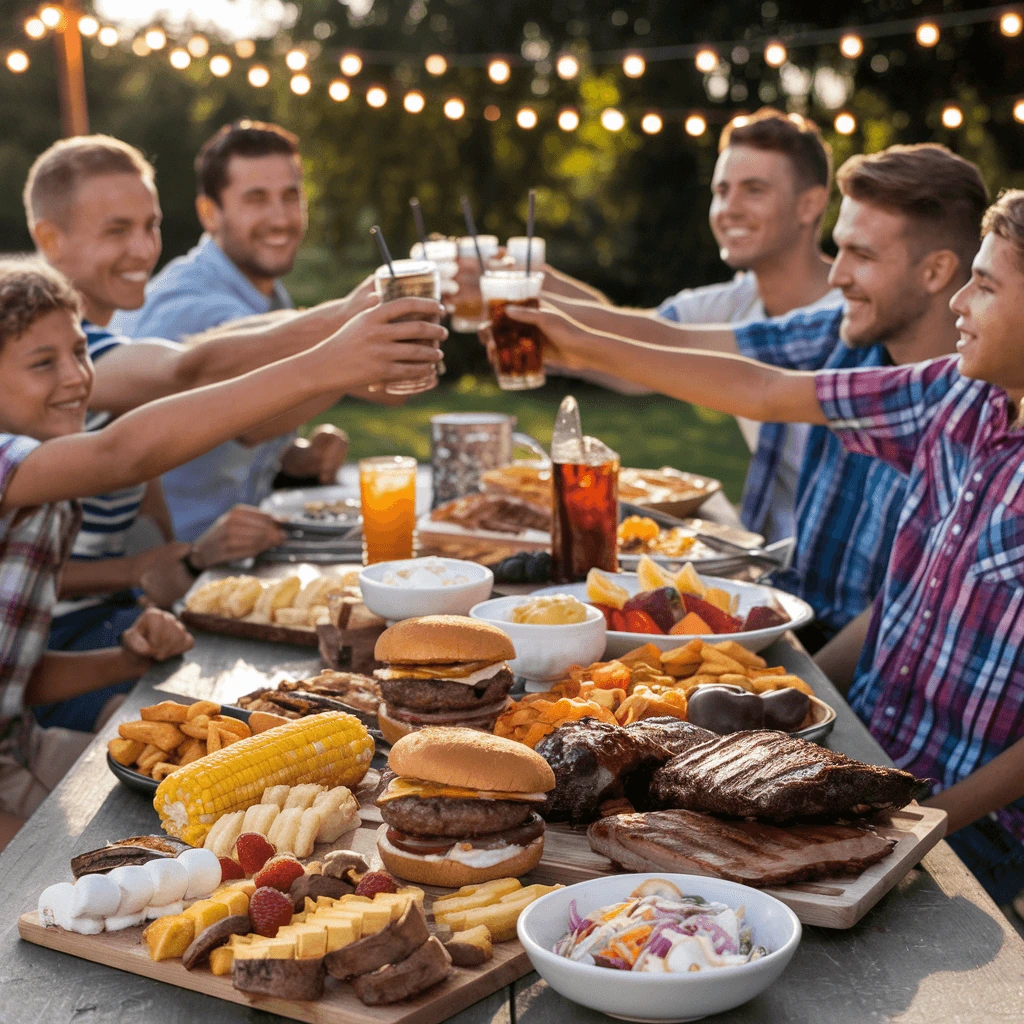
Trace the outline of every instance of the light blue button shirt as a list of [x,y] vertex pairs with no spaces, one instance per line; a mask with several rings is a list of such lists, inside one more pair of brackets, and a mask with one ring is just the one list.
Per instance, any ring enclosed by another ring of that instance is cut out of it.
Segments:
[[[145,305],[138,311],[116,313],[109,329],[136,338],[158,337],[176,341],[235,319],[294,306],[285,287],[277,280],[271,298],[260,292],[207,234],[203,236],[198,245],[185,255],[172,260],[147,284]],[[178,540],[191,541],[199,537],[219,516],[238,503],[257,505],[270,494],[281,455],[295,435],[290,433],[249,448],[233,440],[162,476],[164,492]]]

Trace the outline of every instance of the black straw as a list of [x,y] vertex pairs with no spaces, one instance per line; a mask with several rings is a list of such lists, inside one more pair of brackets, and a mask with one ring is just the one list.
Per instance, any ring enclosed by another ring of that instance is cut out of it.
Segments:
[[423,258],[426,258],[426,250],[427,236],[421,206],[417,197],[412,197],[409,202],[413,215],[416,227],[423,249]]
[[392,278],[396,277],[390,253],[381,230],[379,226],[375,225],[370,230],[370,234],[374,237],[377,243],[382,257],[389,269]]
[[527,249],[525,269],[526,277],[530,277],[532,250],[532,241],[534,233],[535,207],[535,189],[530,189],[528,196],[527,240]]
[[470,203],[468,196],[463,195],[460,201],[468,234],[472,237],[478,261],[481,275],[485,272],[484,263],[478,241],[477,233]]

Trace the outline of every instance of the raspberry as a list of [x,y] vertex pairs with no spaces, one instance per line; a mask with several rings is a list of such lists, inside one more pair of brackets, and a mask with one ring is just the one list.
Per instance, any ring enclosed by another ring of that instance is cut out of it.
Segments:
[[249,901],[248,914],[253,932],[266,937],[274,937],[280,928],[291,922],[293,911],[292,900],[275,888],[262,887],[255,890]]
[[224,857],[218,858],[221,866],[222,877],[222,881],[228,881],[245,877],[245,873],[240,864],[235,859]]
[[248,832],[240,835],[236,843],[237,858],[246,876],[251,876],[260,870],[268,860],[276,854],[276,848],[262,834],[254,832]]
[[394,893],[398,891],[398,886],[394,878],[385,872],[370,872],[362,876],[355,890],[355,895],[372,898],[378,893]]
[[295,858],[289,855],[282,855],[267,861],[263,868],[255,874],[253,880],[257,887],[271,887],[284,892],[288,891],[293,881],[304,874],[304,868]]

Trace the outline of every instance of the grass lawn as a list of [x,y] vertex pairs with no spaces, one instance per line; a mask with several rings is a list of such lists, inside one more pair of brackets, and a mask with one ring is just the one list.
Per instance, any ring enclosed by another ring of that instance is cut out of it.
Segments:
[[492,378],[465,374],[455,380],[447,379],[435,390],[410,399],[404,406],[388,408],[349,399],[320,416],[313,423],[330,422],[346,429],[352,441],[350,459],[383,454],[408,454],[427,461],[430,455],[430,416],[445,412],[504,412],[518,417],[518,428],[548,446],[558,405],[566,394],[574,394],[580,405],[584,430],[620,453],[622,465],[647,468],[665,465],[720,479],[729,498],[736,502],[740,497],[749,454],[735,421],[729,416],[660,396],[627,397],[583,382],[551,377],[544,388],[525,392],[501,392]]

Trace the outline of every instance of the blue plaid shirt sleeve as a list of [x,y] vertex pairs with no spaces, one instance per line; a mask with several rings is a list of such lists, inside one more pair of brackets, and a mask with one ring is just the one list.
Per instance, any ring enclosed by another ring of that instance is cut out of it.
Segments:
[[798,311],[781,317],[752,322],[735,328],[738,351],[743,355],[777,367],[801,370],[816,370],[822,368],[835,348],[843,311],[842,305],[808,312]]

